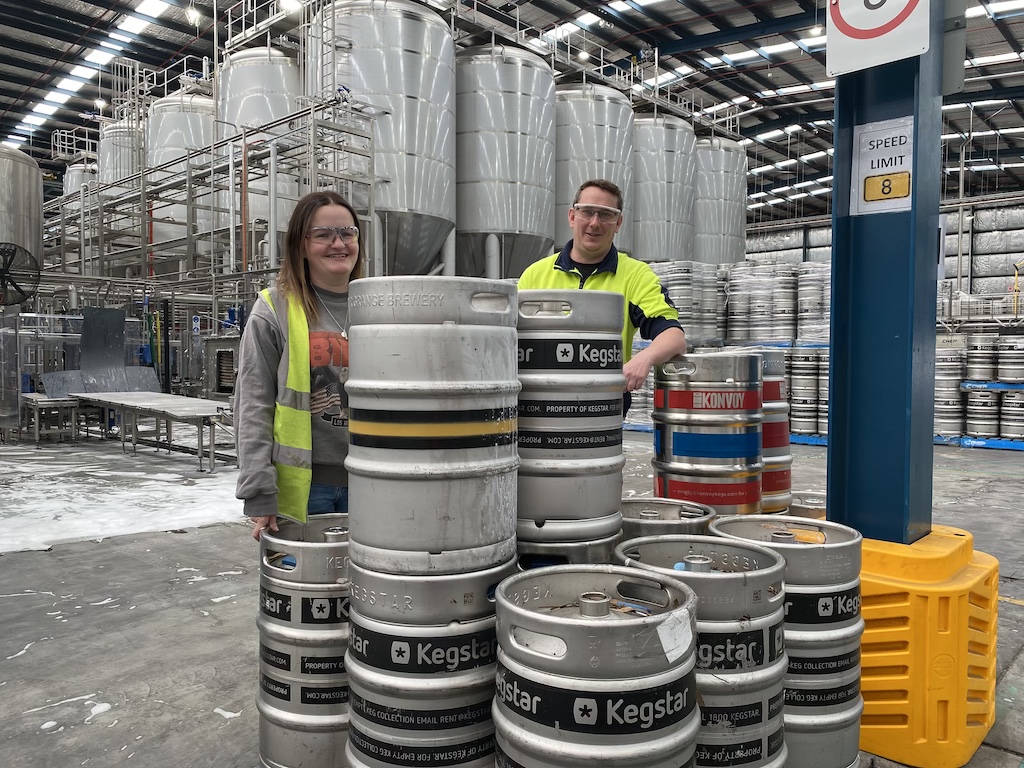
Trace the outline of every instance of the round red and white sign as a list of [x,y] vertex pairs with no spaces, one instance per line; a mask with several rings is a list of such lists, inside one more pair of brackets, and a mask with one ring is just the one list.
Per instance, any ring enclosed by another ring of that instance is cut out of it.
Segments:
[[830,18],[837,31],[848,37],[860,40],[869,40],[883,36],[895,30],[908,19],[922,0],[848,0],[844,4],[839,0],[830,0],[829,7]]

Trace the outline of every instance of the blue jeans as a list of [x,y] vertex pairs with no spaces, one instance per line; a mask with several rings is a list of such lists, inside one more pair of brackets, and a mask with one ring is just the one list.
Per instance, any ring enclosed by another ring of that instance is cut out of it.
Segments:
[[348,486],[338,486],[321,483],[311,483],[307,511],[308,515],[332,513],[348,513]]

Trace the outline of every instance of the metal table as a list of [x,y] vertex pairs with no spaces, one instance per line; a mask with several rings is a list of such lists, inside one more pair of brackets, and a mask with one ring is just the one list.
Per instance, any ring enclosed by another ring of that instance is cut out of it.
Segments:
[[69,435],[74,443],[77,435],[77,412],[79,405],[78,399],[72,396],[56,397],[49,397],[41,393],[22,393],[21,398],[25,417],[26,429],[31,428],[36,446],[39,449],[41,435]]
[[215,425],[223,414],[225,404],[219,401],[153,392],[96,392],[90,393],[70,393],[70,396],[85,404],[111,409],[119,413],[122,419],[121,440],[125,446],[130,424],[131,440],[134,453],[138,440],[137,422],[140,417],[153,417],[156,421],[157,441],[160,441],[160,422],[166,423],[167,441],[170,446],[172,431],[171,423],[175,421],[194,425],[197,429],[197,451],[202,472],[205,447],[205,429],[209,427],[209,439],[208,444],[210,473],[215,472]]

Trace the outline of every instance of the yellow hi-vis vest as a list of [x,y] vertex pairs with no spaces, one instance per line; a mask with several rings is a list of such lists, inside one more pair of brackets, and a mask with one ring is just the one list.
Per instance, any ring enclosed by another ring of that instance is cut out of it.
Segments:
[[308,503],[312,478],[312,440],[310,394],[311,388],[308,323],[300,303],[296,301],[281,300],[282,306],[275,307],[270,290],[265,289],[259,294],[275,313],[285,341],[279,365],[273,429],[273,443],[272,459],[277,475],[278,499],[278,513],[302,523],[306,523]]

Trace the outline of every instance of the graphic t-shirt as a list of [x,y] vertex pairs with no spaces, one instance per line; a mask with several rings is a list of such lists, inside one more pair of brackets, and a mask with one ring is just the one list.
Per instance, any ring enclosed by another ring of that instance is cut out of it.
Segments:
[[311,413],[313,451],[315,462],[313,469],[313,481],[335,485],[347,485],[347,474],[343,466],[348,450],[348,402],[344,387],[348,377],[349,345],[347,334],[347,311],[348,295],[328,292],[322,289],[315,289],[321,303],[318,323],[309,330]]

